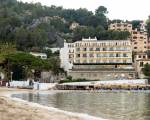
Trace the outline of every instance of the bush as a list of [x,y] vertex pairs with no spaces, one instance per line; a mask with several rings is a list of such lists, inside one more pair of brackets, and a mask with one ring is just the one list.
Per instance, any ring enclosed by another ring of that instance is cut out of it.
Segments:
[[72,76],[67,76],[67,80],[72,80]]

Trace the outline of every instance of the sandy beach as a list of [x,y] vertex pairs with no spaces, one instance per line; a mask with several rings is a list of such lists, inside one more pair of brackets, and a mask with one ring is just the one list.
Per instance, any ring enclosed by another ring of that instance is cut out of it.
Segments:
[[18,101],[17,101],[6,96],[6,95],[14,93],[28,92],[30,91],[17,89],[7,88],[0,88],[0,120],[81,120],[81,119],[75,116],[65,114],[65,113],[53,111],[54,110],[49,110],[36,106],[32,106],[24,102]]

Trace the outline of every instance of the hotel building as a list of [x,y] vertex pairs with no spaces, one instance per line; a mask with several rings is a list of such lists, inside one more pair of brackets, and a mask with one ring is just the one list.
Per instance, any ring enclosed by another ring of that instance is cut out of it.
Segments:
[[68,75],[70,75],[74,78],[98,79],[100,79],[100,77],[106,79],[110,79],[108,78],[114,79],[120,75],[123,76],[134,77],[134,73],[132,66],[132,48],[130,40],[97,40],[96,38],[92,39],[91,38],[87,39],[82,39],[82,41],[77,41],[73,43],[65,43],[64,49],[63,47],[60,52],[61,66],[62,67],[68,72]]
[[82,39],[82,41],[78,41],[74,43],[74,48],[75,46],[74,53],[74,63],[81,63],[86,64],[91,63],[89,64],[96,63],[132,63],[132,49],[131,44],[129,40],[102,40],[92,39],[88,38],[90,39]]

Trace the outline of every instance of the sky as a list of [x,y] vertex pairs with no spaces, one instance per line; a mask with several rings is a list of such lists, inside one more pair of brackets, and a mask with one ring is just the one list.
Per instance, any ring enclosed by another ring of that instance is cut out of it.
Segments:
[[63,8],[72,8],[76,9],[81,8],[87,8],[89,10],[94,12],[96,8],[98,8],[100,6],[105,6],[108,10],[109,13],[107,15],[109,19],[114,19],[131,20],[146,20],[150,14],[150,0],[17,0],[19,1],[28,2],[32,2],[34,3],[39,2],[43,5],[49,6],[53,5],[58,6],[63,6]]

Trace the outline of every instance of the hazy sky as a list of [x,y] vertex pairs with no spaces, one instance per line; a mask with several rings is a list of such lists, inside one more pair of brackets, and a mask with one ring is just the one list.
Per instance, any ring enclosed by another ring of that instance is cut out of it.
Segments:
[[19,0],[17,1],[30,2],[39,2],[44,5],[51,6],[49,5],[63,6],[65,8],[76,8],[74,9],[81,8],[87,8],[88,10],[95,11],[95,9],[99,6],[104,6],[108,9],[109,13],[107,16],[111,19],[121,19],[126,20],[126,19],[130,20],[137,19],[141,19],[146,20],[150,14],[150,0]]

